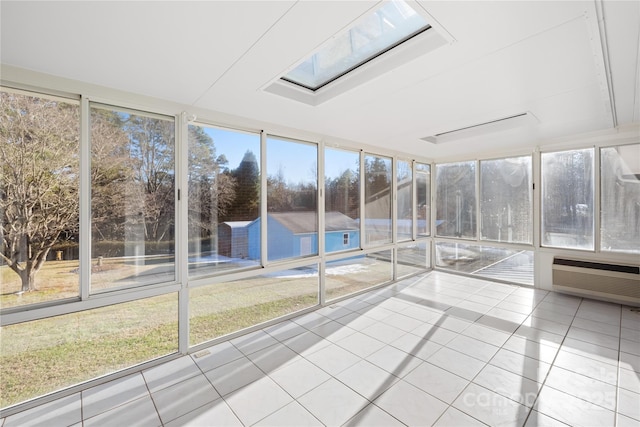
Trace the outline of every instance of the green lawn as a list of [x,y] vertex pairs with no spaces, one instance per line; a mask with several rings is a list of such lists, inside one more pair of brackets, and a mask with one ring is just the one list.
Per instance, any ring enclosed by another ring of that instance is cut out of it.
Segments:
[[[178,301],[177,292],[155,297],[3,327],[1,331],[0,352],[0,407],[4,407],[174,352],[178,351]],[[316,305],[318,300],[318,278],[315,269],[303,269],[280,275],[263,275],[238,281],[215,284],[189,289],[190,344],[195,345],[260,323]],[[53,261],[45,264],[39,276],[41,285],[40,291],[22,294],[22,298],[9,292],[14,284],[4,282],[7,268],[2,266],[2,302],[4,307],[51,296],[67,295],[69,285],[55,279],[74,274],[77,287],[76,261]],[[364,258],[355,263],[360,268],[351,273],[327,276],[327,297],[333,299],[389,280],[389,262]]]

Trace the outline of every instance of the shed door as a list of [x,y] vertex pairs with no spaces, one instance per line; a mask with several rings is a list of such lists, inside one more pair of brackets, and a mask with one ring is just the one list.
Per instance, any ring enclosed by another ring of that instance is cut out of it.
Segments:
[[305,237],[301,237],[300,240],[300,256],[309,255],[312,253],[312,238],[309,236]]

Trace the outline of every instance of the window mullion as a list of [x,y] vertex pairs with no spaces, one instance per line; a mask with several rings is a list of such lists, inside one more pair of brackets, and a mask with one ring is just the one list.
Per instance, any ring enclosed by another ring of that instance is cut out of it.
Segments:
[[412,180],[411,202],[412,210],[412,219],[411,240],[417,240],[417,220],[418,222],[417,214],[418,210],[417,201],[417,177],[416,162],[412,160],[411,162]]
[[481,197],[480,190],[480,161],[476,159],[475,164],[475,222],[476,222],[475,226],[476,230],[475,241],[480,243],[481,239],[481,208],[480,201]]
[[260,134],[260,147],[261,153],[260,178],[261,182],[260,203],[260,263],[262,266],[266,266],[268,262],[268,257],[267,248],[268,250],[267,233],[268,220],[267,213],[267,163],[267,133],[263,130]]
[[180,287],[179,295],[178,328],[179,332],[178,339],[178,351],[185,354],[189,347],[189,311],[188,264],[188,241],[189,237],[188,220],[188,156],[189,152],[188,135],[189,125],[186,112],[184,112],[176,118],[176,140],[175,161],[176,213],[176,245],[175,254],[176,277]]
[[601,148],[594,147],[593,158],[593,171],[592,175],[594,192],[593,193],[593,201],[594,205],[593,216],[593,224],[594,246],[594,250],[597,254],[601,252],[601,207]]
[[360,213],[360,222],[359,226],[360,240],[360,246],[362,250],[368,246],[365,241],[365,221],[366,217],[365,212],[365,183],[366,179],[365,168],[365,156],[363,150],[360,150],[360,155],[359,164],[360,170],[359,179],[360,195],[359,193]]
[[80,296],[81,300],[86,300],[90,294],[92,246],[91,245],[91,151],[90,128],[90,111],[89,100],[83,96],[80,101],[80,144],[79,148],[80,162],[79,199],[79,265],[79,276]]
[[317,150],[317,194],[318,232],[318,254],[320,257],[318,283],[319,304],[324,305],[326,299],[325,290],[325,264],[326,242],[326,236],[325,209],[326,211],[325,194],[325,146],[323,142],[319,142]]

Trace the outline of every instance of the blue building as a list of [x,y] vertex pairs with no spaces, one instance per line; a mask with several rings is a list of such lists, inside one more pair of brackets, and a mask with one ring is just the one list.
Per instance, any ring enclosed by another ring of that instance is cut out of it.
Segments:
[[[272,260],[309,255],[318,254],[318,220],[316,212],[276,212],[267,214],[267,223],[269,239],[268,244],[268,258]],[[339,212],[326,212],[325,217],[325,246],[327,252],[332,252],[356,248],[360,247],[359,230],[359,222]],[[260,220],[259,218],[248,224],[248,253],[250,259],[260,259]]]

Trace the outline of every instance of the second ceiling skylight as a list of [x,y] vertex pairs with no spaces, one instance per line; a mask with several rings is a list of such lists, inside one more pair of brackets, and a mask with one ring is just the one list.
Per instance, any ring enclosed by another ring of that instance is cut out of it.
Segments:
[[393,0],[386,2],[380,7],[360,19],[347,31],[326,44],[318,51],[285,75],[281,79],[313,91],[317,90],[375,58],[430,28],[428,22],[404,1],[398,0]]

